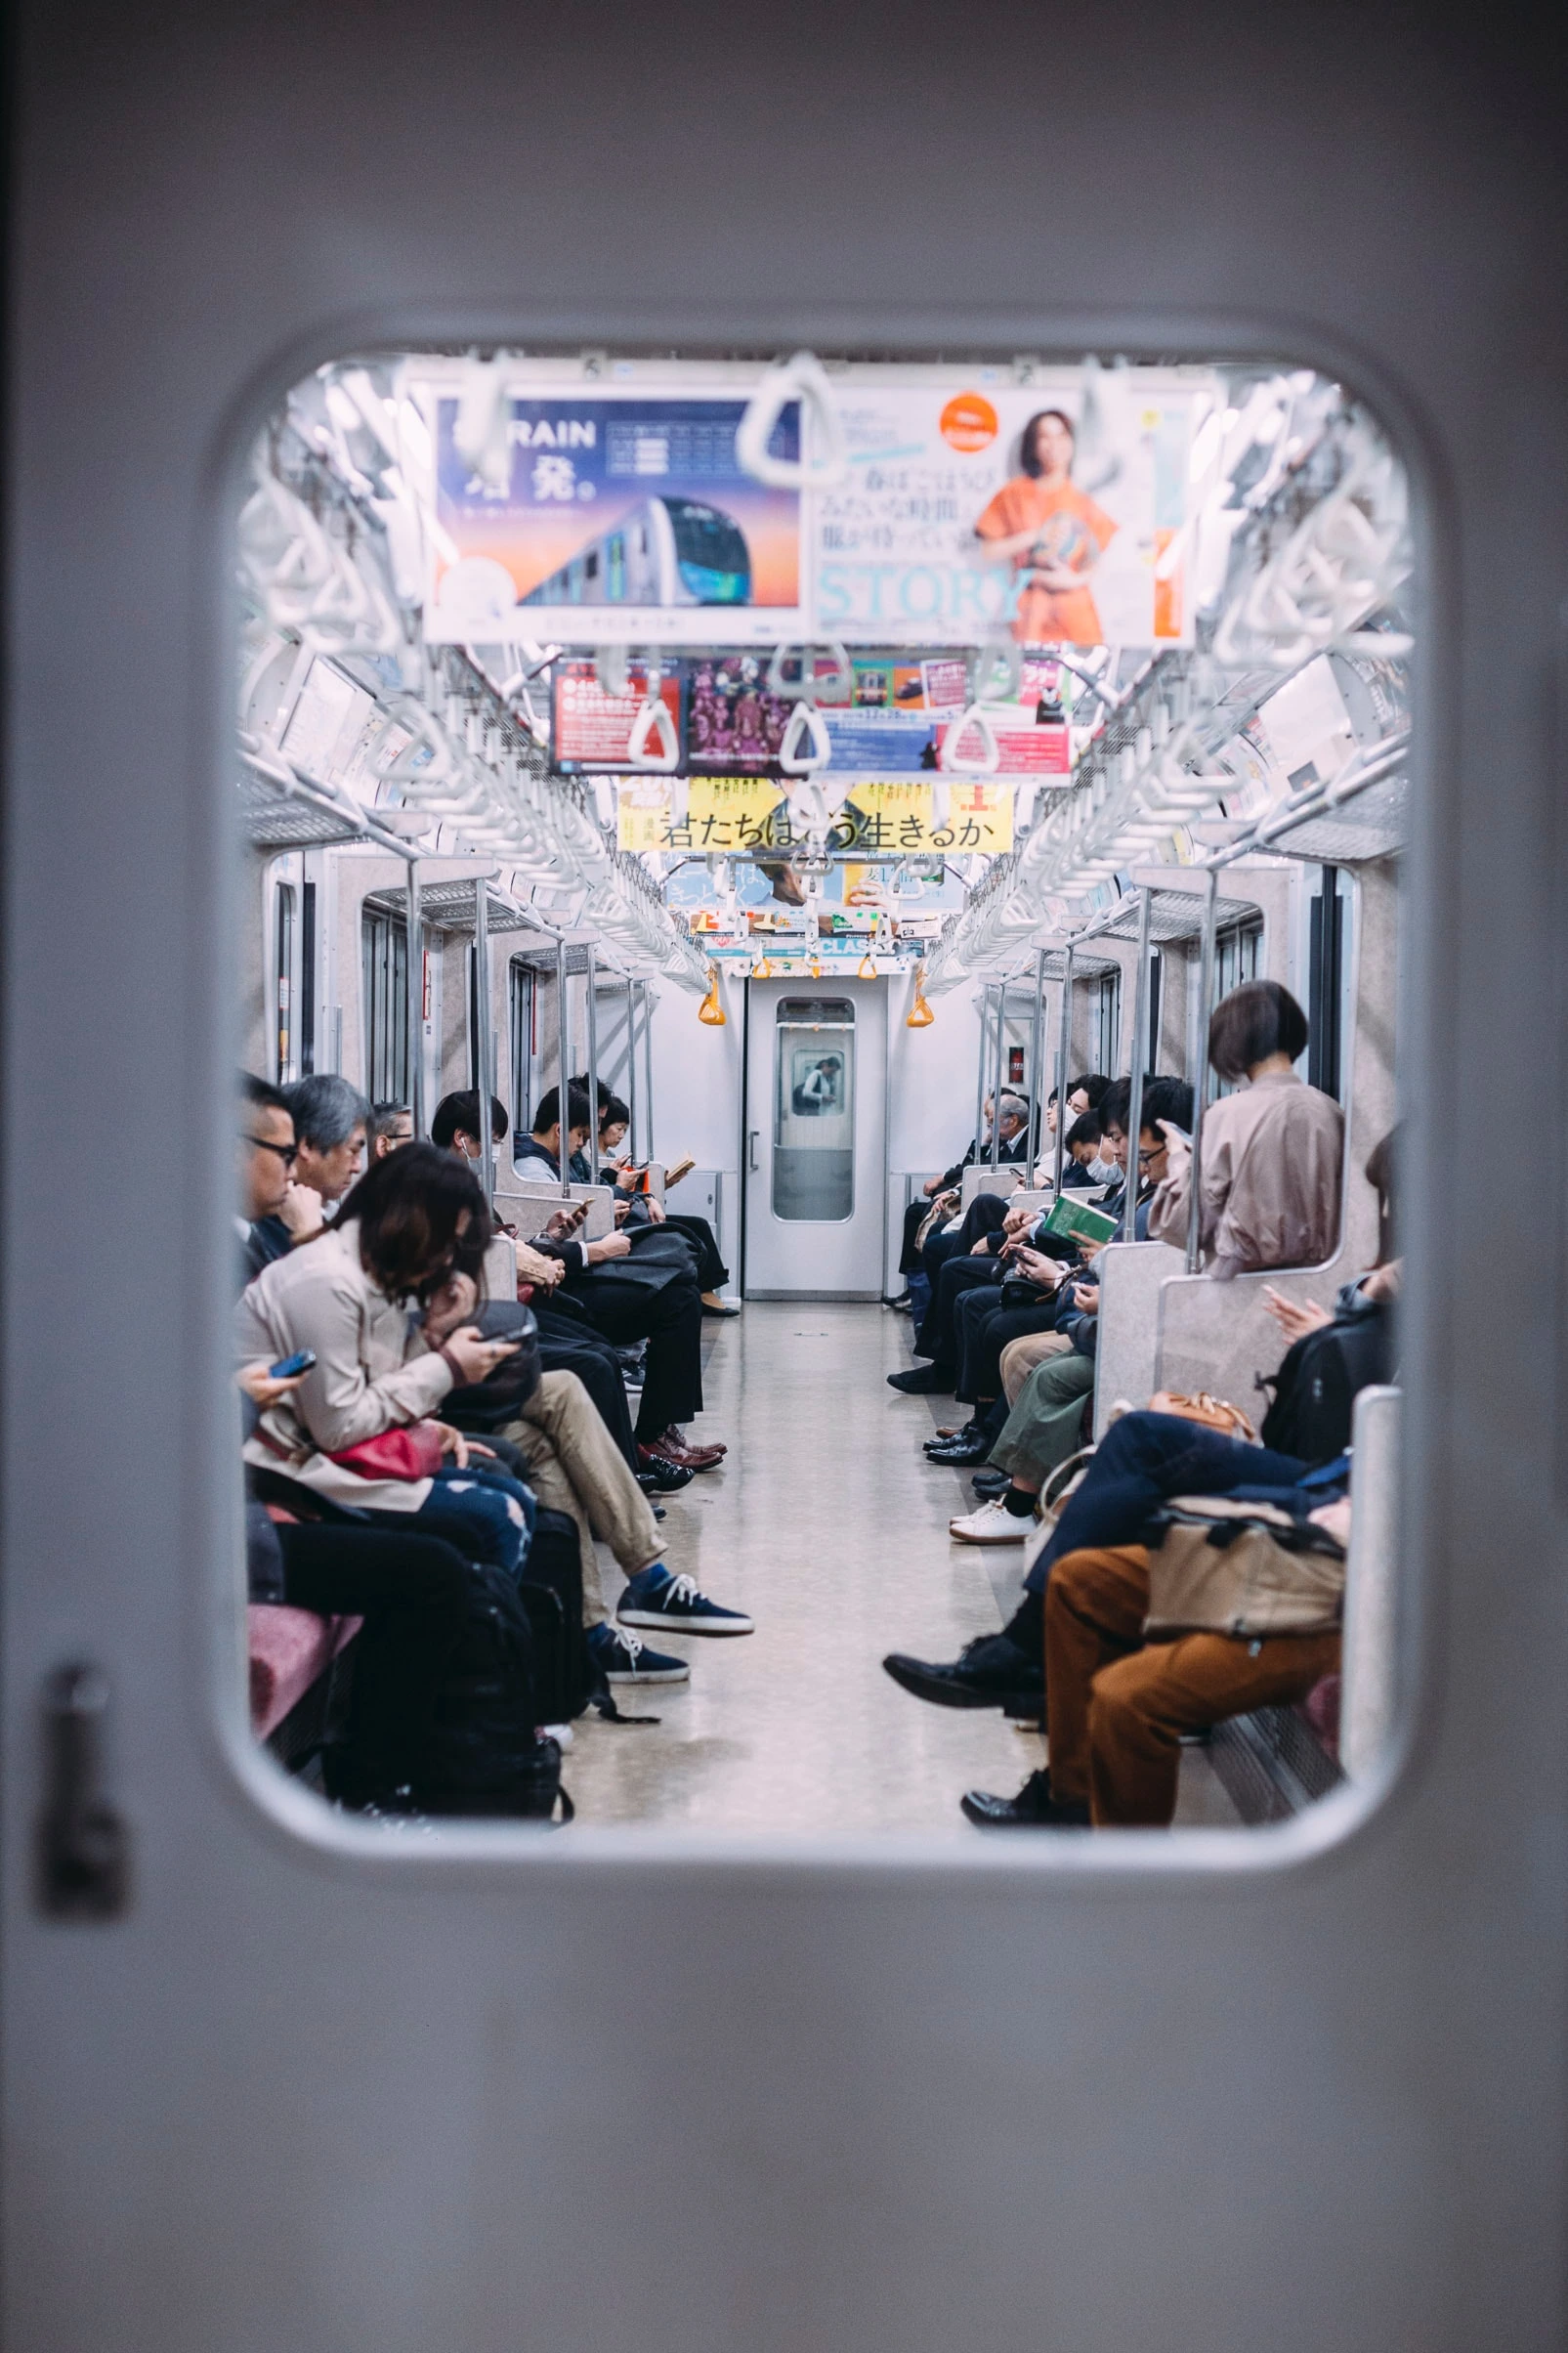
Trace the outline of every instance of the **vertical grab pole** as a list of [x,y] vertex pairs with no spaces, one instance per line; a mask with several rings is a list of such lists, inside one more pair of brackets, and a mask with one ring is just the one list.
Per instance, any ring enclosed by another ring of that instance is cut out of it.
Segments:
[[1074,947],[1070,942],[1065,951],[1056,1076],[1057,1105],[1053,1185],[1057,1197],[1061,1194],[1064,1163],[1072,1005]]
[[558,932],[556,942],[556,973],[558,1007],[559,1187],[564,1201],[571,1198],[569,1075],[570,1051],[570,1026],[567,993],[567,954],[564,936]]
[[475,879],[475,909],[474,951],[475,964],[474,1016],[477,1034],[475,1061],[478,1077],[480,1140],[481,1148],[479,1175],[487,1206],[492,1204],[494,1196],[494,1161],[492,1126],[490,986],[487,922],[487,885],[483,874]]
[[1032,1008],[1029,1075],[1030,1139],[1028,1158],[1030,1179],[1034,1178],[1036,1159],[1043,1152],[1043,1132],[1041,1099],[1043,1060],[1043,1002],[1045,955],[1042,949],[1038,955],[1034,997]]
[[652,1046],[651,1009],[648,981],[644,980],[640,985],[642,1005],[646,1086],[645,1104],[645,1139],[647,1160],[651,1163],[655,1155],[654,1121],[654,1083]]
[[1000,1138],[999,1134],[1005,1052],[1005,1022],[1006,983],[1003,979],[997,986],[996,1006],[996,1022],[991,1148],[991,1165],[994,1172],[999,1167]]
[[636,1083],[636,1061],[634,1046],[634,982],[628,972],[625,982],[626,1013],[626,1098],[629,1112],[627,1145],[630,1157],[635,1165],[638,1157],[639,1123],[638,1118],[638,1092]]
[[595,957],[591,942],[586,949],[585,1006],[586,1032],[585,1038],[587,1089],[590,1100],[590,1164],[592,1178],[597,1183],[600,1172],[598,1158],[599,1128]]
[[1127,1166],[1124,1199],[1123,1240],[1129,1243],[1136,1239],[1135,1219],[1140,1178],[1138,1159],[1145,1071],[1148,1058],[1150,927],[1152,891],[1146,886],[1140,892],[1134,1023],[1127,1145]]
[[417,1139],[425,1134],[423,1069],[423,930],[420,906],[420,889],[417,860],[407,861],[407,888],[405,1004],[409,1102],[412,1135]]
[[983,1134],[985,1072],[988,1048],[988,1020],[990,997],[990,983],[983,983],[979,1021],[979,1038],[973,1157],[976,1167],[980,1163]]
[[1193,1113],[1189,1205],[1185,1263],[1187,1273],[1199,1272],[1201,1253],[1201,1196],[1203,1125],[1208,1085],[1208,1032],[1211,1016],[1217,920],[1217,869],[1209,868],[1202,938],[1199,995],[1192,1060]]

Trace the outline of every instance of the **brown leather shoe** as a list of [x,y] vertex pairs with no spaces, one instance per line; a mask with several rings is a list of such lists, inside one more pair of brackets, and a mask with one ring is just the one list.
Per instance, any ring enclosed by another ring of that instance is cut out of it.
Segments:
[[653,1450],[675,1463],[698,1470],[715,1467],[726,1455],[727,1447],[722,1444],[707,1446],[694,1445],[678,1435],[671,1427],[667,1429],[653,1440]]

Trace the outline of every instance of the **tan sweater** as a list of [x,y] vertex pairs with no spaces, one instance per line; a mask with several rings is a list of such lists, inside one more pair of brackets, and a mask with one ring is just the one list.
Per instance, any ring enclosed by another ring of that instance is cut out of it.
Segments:
[[418,1510],[431,1492],[431,1479],[408,1481],[366,1479],[328,1459],[329,1454],[397,1427],[436,1414],[454,1380],[446,1359],[431,1351],[404,1308],[381,1293],[360,1262],[358,1220],[352,1220],[273,1262],[243,1293],[235,1312],[235,1338],[240,1363],[269,1363],[308,1347],[318,1358],[298,1389],[268,1411],[244,1450],[246,1461],[284,1473],[340,1503],[409,1512]]
[[[1316,1264],[1330,1258],[1337,1242],[1343,1143],[1343,1113],[1332,1097],[1303,1084],[1294,1073],[1270,1074],[1214,1104],[1205,1115],[1202,1136],[1201,1247],[1209,1272],[1221,1280],[1252,1270]],[[1149,1237],[1184,1248],[1189,1215],[1190,1170],[1161,1183],[1150,1206]]]

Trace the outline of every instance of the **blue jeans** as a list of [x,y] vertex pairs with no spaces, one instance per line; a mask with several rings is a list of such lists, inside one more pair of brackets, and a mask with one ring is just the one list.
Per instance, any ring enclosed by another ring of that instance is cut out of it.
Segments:
[[526,1561],[534,1523],[535,1504],[531,1491],[490,1463],[475,1460],[465,1470],[446,1464],[435,1476],[429,1496],[416,1513],[377,1512],[368,1515],[377,1524],[442,1538],[466,1560],[502,1568],[517,1578]]
[[1297,1459],[1214,1433],[1178,1417],[1139,1410],[1113,1423],[1088,1465],[1082,1484],[1064,1509],[1056,1528],[1026,1578],[1026,1589],[1040,1594],[1054,1561],[1080,1549],[1123,1546],[1138,1542],[1147,1519],[1161,1501],[1177,1494],[1227,1495],[1242,1490],[1292,1489],[1305,1476],[1309,1466]]

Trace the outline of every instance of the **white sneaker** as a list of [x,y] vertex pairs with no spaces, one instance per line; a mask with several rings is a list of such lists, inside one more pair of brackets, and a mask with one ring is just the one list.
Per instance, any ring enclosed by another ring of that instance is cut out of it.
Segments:
[[994,1499],[967,1515],[950,1520],[950,1534],[959,1541],[976,1544],[1024,1543],[1035,1528],[1034,1516],[1019,1517],[1008,1511],[1001,1499]]

